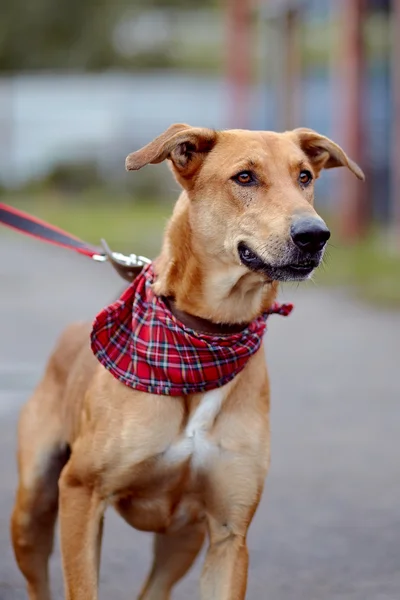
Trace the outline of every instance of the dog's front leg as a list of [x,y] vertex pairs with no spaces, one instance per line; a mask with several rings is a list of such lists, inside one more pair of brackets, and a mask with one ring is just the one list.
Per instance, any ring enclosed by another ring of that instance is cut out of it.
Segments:
[[[231,453],[222,453],[220,460],[216,457],[209,469],[204,487],[205,493],[206,514],[209,534],[209,546],[201,579],[201,600],[245,600],[246,594],[248,571],[248,559],[247,536],[248,530],[259,503],[262,492],[269,459],[268,444],[258,444],[255,434],[249,444],[252,451]],[[255,427],[250,429],[255,432]]]
[[246,595],[248,562],[248,552],[245,534],[232,533],[227,524],[219,524],[213,523],[210,527],[210,542],[201,579],[201,600],[244,600]]
[[67,600],[97,600],[98,594],[98,580],[103,517],[106,504],[96,491],[82,484],[73,474],[70,463],[64,470],[60,480],[60,521],[61,547],[64,573],[65,595]]

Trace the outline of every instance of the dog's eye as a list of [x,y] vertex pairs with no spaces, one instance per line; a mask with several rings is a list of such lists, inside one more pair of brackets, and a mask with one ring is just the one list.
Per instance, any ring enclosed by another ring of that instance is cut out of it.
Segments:
[[308,186],[311,182],[313,178],[313,177],[310,171],[306,170],[302,170],[300,173],[299,178],[299,183],[304,187]]
[[232,178],[237,183],[241,185],[250,185],[255,183],[255,178],[252,172],[250,171],[242,171]]

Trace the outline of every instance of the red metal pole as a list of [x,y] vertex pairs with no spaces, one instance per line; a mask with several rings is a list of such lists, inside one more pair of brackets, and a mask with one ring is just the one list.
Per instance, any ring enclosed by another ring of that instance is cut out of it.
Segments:
[[298,10],[292,8],[285,11],[283,18],[283,49],[284,61],[282,75],[282,83],[284,87],[284,92],[282,95],[282,104],[281,108],[282,112],[284,127],[286,130],[292,129],[301,125],[300,120],[301,116],[300,111],[301,102],[300,98],[301,72],[301,48],[299,34],[300,16]]
[[229,92],[229,125],[234,128],[248,128],[250,124],[250,99],[252,75],[252,0],[225,0],[227,15],[227,34],[226,61]]
[[400,0],[392,0],[393,11],[392,38],[392,73],[393,107],[392,158],[392,179],[391,202],[391,215],[396,238],[396,246],[400,250]]
[[[357,162],[363,166],[364,150],[363,106],[364,108],[363,78],[365,70],[365,53],[363,39],[363,25],[366,7],[365,0],[342,0],[341,9],[340,64],[341,76],[339,80],[340,108],[339,117],[343,132],[342,139],[346,152]],[[343,173],[343,187],[340,210],[340,227],[343,237],[349,241],[353,241],[363,236],[369,225],[370,215],[366,189],[352,176],[348,173]]]

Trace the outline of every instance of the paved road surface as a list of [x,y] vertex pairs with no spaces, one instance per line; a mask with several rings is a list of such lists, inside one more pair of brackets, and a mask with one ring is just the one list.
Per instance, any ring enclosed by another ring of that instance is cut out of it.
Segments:
[[[284,299],[296,301],[296,310],[290,318],[272,317],[268,339],[268,349],[273,391],[272,430],[272,465],[264,496],[249,536],[251,564],[248,598],[254,600],[395,600],[400,597],[400,314],[381,311],[357,304],[341,291],[325,291],[312,285],[298,289],[294,287],[285,291]],[[25,597],[23,582],[13,560],[8,534],[8,522],[16,480],[14,458],[17,411],[38,378],[48,352],[61,328],[73,318],[90,317],[120,290],[120,281],[106,266],[94,264],[81,257],[15,236],[6,239],[1,231],[0,251],[0,600],[19,600]],[[107,516],[101,580],[101,598],[115,600],[134,599],[149,561],[150,536],[136,532],[111,512]],[[199,571],[199,565],[176,591],[175,600],[197,597],[195,585]],[[52,563],[54,598],[63,598],[58,549]]]

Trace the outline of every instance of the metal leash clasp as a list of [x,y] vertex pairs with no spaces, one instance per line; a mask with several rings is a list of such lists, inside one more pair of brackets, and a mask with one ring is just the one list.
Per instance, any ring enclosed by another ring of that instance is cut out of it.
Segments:
[[104,262],[108,260],[119,275],[131,283],[139,274],[145,265],[152,262],[149,258],[139,255],[133,254],[127,255],[117,252],[113,252],[109,247],[106,241],[102,238],[101,243],[104,250],[104,254],[96,254],[92,256],[93,260],[100,262]]

